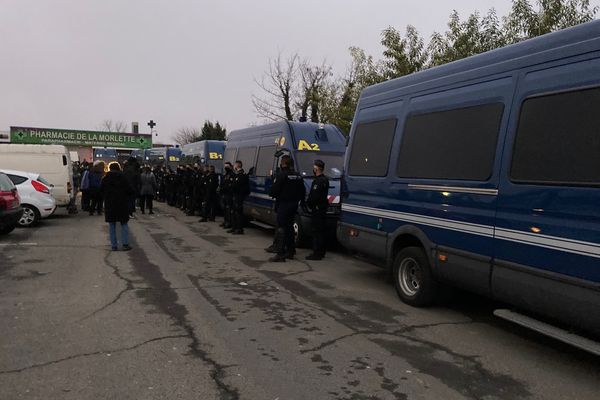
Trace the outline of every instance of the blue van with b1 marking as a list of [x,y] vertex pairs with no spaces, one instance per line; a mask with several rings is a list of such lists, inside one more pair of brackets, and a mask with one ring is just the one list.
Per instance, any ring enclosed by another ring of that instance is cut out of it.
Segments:
[[[346,143],[346,139],[339,129],[333,125],[307,122],[279,121],[271,124],[233,131],[228,136],[224,160],[232,163],[237,160],[242,161],[244,170],[250,177],[251,192],[244,205],[244,213],[250,219],[273,226],[277,223],[273,199],[268,195],[274,173],[279,164],[279,158],[286,153],[294,159],[295,168],[303,177],[308,194],[312,181],[314,160],[321,159],[325,164],[325,174],[330,180],[329,196],[328,227],[334,236],[340,211],[340,179],[342,174]],[[305,210],[299,209],[298,217],[294,227],[298,244],[303,246],[310,235],[310,218]]]
[[212,165],[215,167],[215,171],[220,174],[223,168],[223,160],[226,142],[227,141],[209,140],[204,140],[202,141],[186,144],[182,146],[182,162],[186,164],[195,164]]
[[[418,306],[431,304],[440,283],[455,285],[511,305],[515,310],[498,310],[497,315],[540,331],[551,326],[519,312],[523,312],[600,335],[600,21],[596,21],[366,88],[359,99],[350,138],[342,197],[343,209],[337,237],[346,247],[380,260],[392,271],[397,292],[404,302]],[[556,329],[556,337],[563,335],[568,333]]]

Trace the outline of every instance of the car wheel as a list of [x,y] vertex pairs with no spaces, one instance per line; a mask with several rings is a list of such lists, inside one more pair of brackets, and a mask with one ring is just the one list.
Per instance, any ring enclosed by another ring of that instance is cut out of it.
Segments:
[[299,217],[297,217],[293,225],[294,232],[294,236],[295,244],[296,248],[306,248],[308,245],[308,236],[306,235],[306,231]]
[[399,252],[394,259],[393,270],[393,274],[394,284],[397,292],[402,301],[412,306],[421,307],[430,305],[434,302],[438,285],[432,274],[429,261],[424,250],[419,247],[407,247]]
[[39,211],[33,206],[26,204],[22,204],[23,213],[18,223],[20,227],[32,227],[38,224],[41,217]]

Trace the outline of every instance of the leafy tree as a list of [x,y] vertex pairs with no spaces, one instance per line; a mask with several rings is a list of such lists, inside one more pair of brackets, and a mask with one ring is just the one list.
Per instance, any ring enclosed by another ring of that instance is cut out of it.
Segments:
[[295,54],[283,62],[281,55],[269,62],[269,69],[258,84],[264,93],[262,97],[253,96],[253,103],[259,116],[273,120],[282,119],[292,120],[299,117],[317,122],[332,123],[349,133],[357,102],[363,89],[374,84],[461,59],[547,33],[592,20],[598,11],[598,7],[590,7],[589,0],[538,0],[533,3],[529,0],[513,0],[511,11],[504,18],[499,18],[495,10],[491,9],[483,16],[475,12],[463,20],[455,10],[449,17],[448,30],[443,33],[434,33],[427,44],[415,27],[408,25],[403,36],[395,27],[389,27],[382,31],[381,43],[384,48],[381,59],[376,60],[358,47],[350,47],[351,64],[342,76],[333,77],[330,67],[324,62],[320,65],[314,65]]
[[537,0],[537,11],[534,7],[528,0],[513,0],[513,5],[511,11],[504,20],[504,30],[510,43],[514,43],[558,30],[584,23],[592,20],[598,11],[598,7],[590,7],[590,0]]
[[406,30],[406,36],[404,39],[401,35],[395,28],[389,27],[382,32],[382,38],[381,43],[385,49],[383,52],[384,77],[390,79],[410,74],[421,70],[425,67],[427,59],[427,55],[423,38],[419,36],[418,31],[413,26],[409,25]]
[[449,30],[443,34],[437,33],[433,34],[428,47],[430,60],[429,61],[429,66],[433,66],[440,65],[501,47],[507,44],[506,35],[494,10],[492,9],[482,18],[477,12],[470,15],[465,21],[461,21],[459,14],[455,11],[451,14],[448,26]]
[[213,124],[212,122],[207,120],[204,124],[201,130],[201,134],[198,141],[207,140],[227,140],[226,134],[227,130],[217,121]]

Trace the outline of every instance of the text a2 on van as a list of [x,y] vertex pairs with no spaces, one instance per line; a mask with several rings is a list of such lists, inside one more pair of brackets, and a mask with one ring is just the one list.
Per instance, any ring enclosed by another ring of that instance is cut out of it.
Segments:
[[73,191],[73,175],[70,156],[69,152],[65,146],[57,145],[38,145],[16,144],[0,144],[0,168],[17,170],[41,174],[49,183],[53,185],[52,194],[56,201],[58,206],[67,206],[71,200],[76,195]]

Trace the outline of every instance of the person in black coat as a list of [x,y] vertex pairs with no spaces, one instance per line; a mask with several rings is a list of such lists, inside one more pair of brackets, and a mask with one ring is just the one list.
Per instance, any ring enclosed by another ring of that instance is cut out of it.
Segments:
[[229,161],[224,164],[224,170],[219,189],[219,194],[221,195],[222,199],[224,218],[224,222],[220,225],[226,229],[230,229],[232,226],[232,205],[233,203],[232,186],[234,174],[232,165]]
[[325,257],[326,249],[327,213],[329,205],[328,197],[329,189],[329,180],[324,174],[325,165],[323,161],[318,159],[314,161],[313,172],[315,176],[310,189],[306,203],[311,213],[311,221],[313,240],[313,253],[305,257],[308,260],[320,260]]
[[135,157],[130,157],[125,164],[123,171],[124,176],[132,189],[133,190],[128,200],[129,208],[129,217],[133,219],[133,214],[136,210],[136,198],[140,195],[141,183],[141,170],[140,165]]
[[129,244],[129,235],[128,222],[130,213],[129,200],[135,193],[124,174],[121,171],[118,163],[112,163],[106,176],[102,179],[100,191],[104,199],[105,213],[105,221],[109,223],[109,230],[111,246],[113,251],[118,250],[118,245],[116,233],[116,222],[121,223],[121,239],[124,251],[132,250]]
[[280,160],[280,170],[276,175],[270,190],[269,195],[275,199],[275,210],[277,213],[277,227],[274,240],[273,250],[277,253],[268,260],[271,262],[283,262],[287,259],[293,259],[295,252],[294,222],[299,204],[304,201],[305,195],[305,188],[302,176],[295,171],[293,159],[288,155],[283,155]]
[[219,178],[215,171],[214,165],[208,165],[208,172],[204,178],[204,186],[203,190],[204,200],[204,206],[203,217],[199,222],[215,221],[215,212],[217,200],[217,190],[219,186]]
[[244,233],[243,228],[244,224],[243,205],[245,198],[249,195],[250,191],[249,177],[244,171],[242,161],[239,160],[234,163],[234,169],[235,173],[233,176],[231,187],[232,199],[232,228],[226,232],[239,235]]

